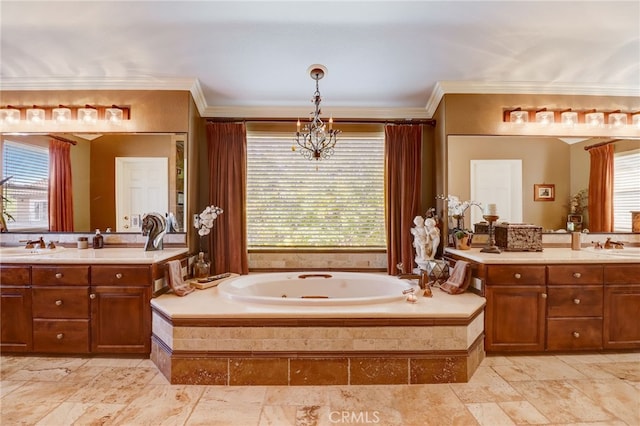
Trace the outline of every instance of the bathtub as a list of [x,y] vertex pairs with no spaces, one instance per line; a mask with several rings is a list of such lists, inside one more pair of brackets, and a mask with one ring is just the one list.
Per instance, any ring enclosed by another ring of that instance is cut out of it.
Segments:
[[413,288],[416,293],[419,288],[417,284],[391,276],[381,274],[348,272],[285,272],[283,273],[266,273],[247,275],[223,282],[218,287],[219,294],[227,298],[238,301],[253,303],[297,305],[346,305],[383,303],[406,299],[406,292]]

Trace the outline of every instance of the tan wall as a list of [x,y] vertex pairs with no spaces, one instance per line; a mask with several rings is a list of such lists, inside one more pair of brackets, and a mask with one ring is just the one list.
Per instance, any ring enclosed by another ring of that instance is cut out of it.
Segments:
[[[101,122],[91,125],[72,123],[65,125],[55,124],[48,121],[42,126],[34,126],[22,120],[18,125],[4,126],[0,131],[14,133],[66,133],[71,138],[79,141],[72,151],[72,168],[79,171],[73,174],[75,225],[75,229],[89,229],[93,227],[114,226],[112,220],[107,218],[95,219],[99,225],[90,219],[89,208],[91,202],[89,194],[89,165],[92,161],[89,157],[89,147],[82,146],[83,142],[71,136],[71,133],[187,133],[187,186],[186,200],[187,218],[195,212],[198,200],[195,196],[198,186],[197,169],[200,145],[204,147],[206,153],[206,144],[203,129],[203,121],[189,91],[175,90],[161,91],[153,90],[52,90],[50,91],[0,91],[0,105],[10,105],[19,107],[36,105],[46,107],[61,105],[73,106],[92,105],[111,105],[126,106],[130,108],[130,118],[117,125]],[[82,189],[82,196],[75,196],[75,188]],[[187,225],[188,239],[193,238]]]
[[[436,188],[438,194],[456,194],[449,188],[448,179],[451,159],[448,155],[448,137],[455,135],[535,136],[570,136],[601,137],[614,136],[622,138],[640,138],[640,130],[628,127],[616,134],[609,129],[565,131],[563,135],[554,134],[540,127],[525,130],[503,122],[503,114],[506,109],[519,107],[527,109],[547,108],[551,110],[571,108],[577,111],[596,109],[600,111],[611,111],[619,109],[625,111],[640,111],[640,97],[592,96],[546,95],[475,94],[445,94],[433,115],[436,120],[435,137],[437,162],[435,166]],[[584,153],[578,155],[580,147],[570,148],[571,158],[578,157],[570,167],[571,171],[567,179],[570,183],[567,191],[572,194],[583,188],[584,175],[588,173],[588,165],[584,166]],[[559,208],[554,213],[543,215],[550,218],[558,214]],[[446,217],[440,207],[441,217]],[[555,200],[562,195],[558,193]],[[557,129],[552,130],[557,133]]]
[[91,230],[90,214],[91,210],[90,182],[89,175],[90,177],[91,162],[90,158],[91,148],[91,142],[87,140],[82,140],[78,139],[77,143],[70,151],[72,177],[73,199],[74,223],[74,230],[81,231]]
[[[449,193],[458,196],[462,200],[470,200],[470,160],[492,160],[497,159],[522,160],[523,223],[532,223],[553,230],[565,227],[570,189],[570,149],[568,145],[556,138],[476,136],[449,136],[448,151],[449,160],[448,177]],[[556,192],[555,201],[534,201],[533,192],[534,184],[542,183],[554,184]]]
[[[640,97],[586,96],[546,95],[473,94],[448,94],[443,97],[446,101],[444,112],[446,116],[445,131],[447,135],[455,134],[480,135],[549,135],[543,126],[539,126],[535,129],[525,130],[521,127],[503,124],[503,112],[507,109],[513,109],[519,107],[523,109],[538,109],[546,107],[550,110],[557,110],[571,108],[576,111],[582,111],[593,109],[600,111],[611,111],[615,110],[630,111],[640,111]],[[586,136],[613,136],[612,129],[581,129],[580,133]],[[628,127],[622,130],[615,136],[640,136],[640,130]],[[564,129],[565,136],[574,135],[575,131],[568,129]],[[553,129],[551,136],[560,136],[557,129]]]
[[46,121],[44,125],[33,125],[22,119],[18,124],[3,127],[2,131],[11,132],[137,132],[186,133],[189,129],[190,104],[191,94],[187,91],[89,90],[53,90],[51,91],[0,91],[0,105],[11,105],[17,107],[34,105],[48,107],[61,105],[72,106],[96,105],[105,106],[116,105],[130,107],[130,120],[125,120],[119,125],[101,122],[91,125],[73,122],[63,125]]
[[[175,151],[170,135],[107,135],[91,141],[91,150],[90,161],[91,165],[90,178],[91,210],[91,229],[104,229],[108,228],[116,229],[115,188],[115,157],[160,157],[175,158]],[[175,175],[171,172],[169,177],[175,179]]]

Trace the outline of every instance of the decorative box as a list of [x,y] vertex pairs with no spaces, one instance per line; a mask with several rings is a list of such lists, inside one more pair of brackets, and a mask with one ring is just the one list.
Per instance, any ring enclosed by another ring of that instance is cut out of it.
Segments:
[[542,251],[542,227],[528,224],[499,223],[495,225],[495,240],[498,247],[504,251]]
[[488,234],[488,222],[479,222],[475,224],[474,225],[474,233],[477,234]]

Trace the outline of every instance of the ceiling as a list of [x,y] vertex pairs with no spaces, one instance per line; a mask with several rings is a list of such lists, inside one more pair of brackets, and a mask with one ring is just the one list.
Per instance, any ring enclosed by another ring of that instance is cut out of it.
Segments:
[[370,116],[430,117],[442,93],[516,93],[591,94],[619,96],[640,96],[640,2],[636,1],[338,1],[116,1],[0,1],[0,87],[4,90],[78,89],[190,89],[203,116],[259,116],[285,114],[310,110],[314,84],[307,70],[311,64],[322,63],[329,71],[320,82],[324,113]]

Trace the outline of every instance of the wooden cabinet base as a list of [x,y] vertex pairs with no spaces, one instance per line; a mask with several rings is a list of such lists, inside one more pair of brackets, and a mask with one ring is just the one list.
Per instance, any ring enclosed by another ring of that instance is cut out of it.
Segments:
[[20,287],[3,287],[0,291],[0,323],[1,327],[0,346],[0,352],[30,352],[32,349],[32,311],[31,289]]
[[36,319],[33,323],[33,328],[34,340],[33,349],[35,352],[58,353],[88,353],[89,349],[89,320],[40,320]]
[[597,350],[602,349],[602,318],[550,318],[547,323],[547,350]]
[[603,332],[604,348],[611,349],[623,349],[640,348],[640,285],[636,285],[626,286],[623,285],[619,286],[609,286],[605,291],[605,312]]

